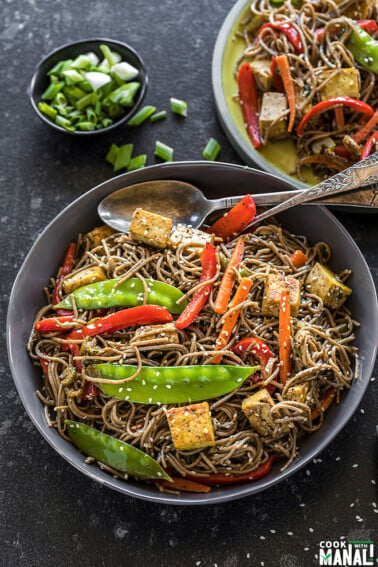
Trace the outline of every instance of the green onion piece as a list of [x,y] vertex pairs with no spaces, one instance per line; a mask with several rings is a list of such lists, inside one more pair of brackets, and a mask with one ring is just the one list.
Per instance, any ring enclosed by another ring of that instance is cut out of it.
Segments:
[[210,138],[205,148],[202,153],[202,154],[204,158],[210,161],[215,161],[219,155],[221,148],[220,144],[213,138]]
[[154,154],[158,157],[165,161],[172,161],[173,159],[173,155],[174,149],[169,146],[159,141],[155,141],[155,147]]
[[139,111],[127,122],[128,126],[136,127],[141,125],[144,122],[152,115],[153,115],[156,110],[156,107],[148,105],[144,107]]
[[119,146],[115,144],[112,144],[105,158],[105,160],[109,163],[114,166],[118,151],[119,151]]
[[137,156],[136,156],[130,160],[129,164],[127,168],[127,171],[131,171],[139,169],[144,167],[146,163],[147,159],[147,155],[146,154],[142,154]]
[[113,124],[113,120],[110,118],[103,118],[101,121],[102,126],[103,128],[107,128],[109,126]]
[[171,111],[181,116],[186,117],[187,115],[187,103],[184,101],[171,97],[170,100]]
[[164,119],[167,117],[167,113],[164,109],[163,111],[156,112],[151,116],[150,117],[150,122],[153,123],[160,120]]
[[48,104],[44,102],[39,102],[38,105],[38,109],[45,114],[50,118],[55,119],[58,113],[57,110],[52,107]]
[[120,58],[119,54],[116,53],[111,51],[109,47],[103,44],[99,46],[99,47],[110,68],[114,65],[119,62]]
[[83,77],[77,70],[73,69],[68,69],[62,72],[62,74],[65,80],[67,85],[70,85],[82,82],[83,81]]
[[80,99],[75,103],[76,109],[81,110],[90,105],[95,105],[98,99],[98,95],[96,93],[93,93],[86,95]]
[[53,67],[48,71],[47,75],[51,76],[54,75],[60,76],[61,73],[64,65],[65,63],[65,61],[60,61]]
[[94,130],[96,125],[92,122],[88,121],[81,121],[83,122],[79,122],[76,124],[76,128],[82,131],[92,131]]
[[116,89],[109,94],[104,100],[104,104],[110,102],[115,104],[119,104],[126,107],[130,107],[133,105],[134,97],[140,86],[140,82],[130,82]]
[[66,106],[67,104],[67,99],[64,93],[61,91],[62,92],[58,92],[53,101],[53,104],[56,106]]
[[81,54],[81,55],[77,56],[72,62],[71,67],[78,69],[82,69],[87,70],[91,68],[92,66],[92,62],[89,56]]
[[64,87],[64,83],[62,82],[56,82],[58,83],[53,83],[49,85],[47,89],[43,93],[41,98],[44,100],[53,100],[57,94]]
[[125,169],[129,166],[131,159],[133,148],[133,144],[126,144],[119,147],[116,157],[114,165],[114,172],[118,171],[121,169]]
[[62,117],[64,116],[57,115],[55,119],[55,123],[59,126],[60,126],[69,131],[74,131],[75,128],[72,126],[71,121],[66,118]]
[[95,125],[97,124],[97,119],[98,119],[97,115],[95,111],[92,107],[87,107],[86,110],[86,114],[87,120]]

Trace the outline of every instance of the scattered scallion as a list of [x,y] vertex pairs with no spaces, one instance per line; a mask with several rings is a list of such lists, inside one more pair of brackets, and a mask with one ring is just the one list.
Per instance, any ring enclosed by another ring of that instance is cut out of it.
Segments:
[[117,152],[114,164],[114,172],[124,169],[128,168],[130,163],[133,149],[133,144],[126,144],[121,146],[120,146]]
[[203,157],[207,160],[211,161],[215,161],[219,155],[221,148],[220,144],[213,138],[210,138],[205,148],[202,153]]
[[146,105],[148,106],[145,106],[139,111],[127,122],[128,126],[136,127],[141,125],[144,122],[152,115],[153,115],[156,110],[156,107]]
[[147,159],[147,155],[146,154],[142,154],[137,156],[136,156],[130,160],[129,164],[127,168],[127,171],[131,171],[139,169],[144,167],[146,163]]
[[57,110],[52,107],[48,104],[44,102],[39,102],[38,105],[39,110],[45,114],[50,118],[54,120],[56,117],[58,113]]
[[158,157],[165,161],[171,161],[173,160],[173,156],[174,150],[169,146],[159,141],[155,141],[155,146],[154,155]]
[[187,103],[184,101],[171,97],[170,100],[171,111],[181,116],[186,117],[187,115]]
[[114,166],[118,151],[119,151],[119,146],[113,143],[110,148],[105,158],[105,160],[109,163]]
[[156,112],[151,116],[150,117],[150,122],[153,123],[160,120],[164,119],[167,117],[167,113],[164,109],[163,111]]

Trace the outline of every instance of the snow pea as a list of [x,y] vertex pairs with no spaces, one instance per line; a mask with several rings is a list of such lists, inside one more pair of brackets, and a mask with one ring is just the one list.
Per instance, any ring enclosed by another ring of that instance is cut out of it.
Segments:
[[357,25],[353,25],[353,30],[346,43],[347,48],[350,50],[354,58],[366,69],[378,75],[378,41]]
[[64,420],[67,427],[66,431],[73,444],[85,454],[118,471],[127,473],[137,478],[144,479],[164,479],[172,482],[170,477],[155,459],[135,447],[99,431],[92,427],[82,423],[69,420]]
[[[139,403],[148,404],[163,403],[163,404],[192,402],[219,397],[225,395],[241,386],[246,379],[256,371],[258,367],[248,367],[225,365],[200,365],[196,366],[156,367],[143,366],[139,375],[131,381],[120,384],[96,383],[103,393],[118,399]],[[131,365],[122,365],[103,363],[88,366],[88,375],[97,378],[116,380],[123,380],[133,375],[138,367]]]
[[[115,307],[134,307],[143,304],[144,294],[144,289],[142,281],[138,278],[131,278],[116,286],[118,279],[112,279],[86,285],[77,289],[58,304],[53,307],[56,309],[72,309],[70,295],[74,297],[77,307],[83,309],[95,309]],[[184,295],[180,290],[169,284],[151,279],[146,279],[147,289],[148,287],[147,303],[157,305],[164,307],[173,314],[179,314],[183,311],[187,304],[185,299],[177,305],[177,301]]]

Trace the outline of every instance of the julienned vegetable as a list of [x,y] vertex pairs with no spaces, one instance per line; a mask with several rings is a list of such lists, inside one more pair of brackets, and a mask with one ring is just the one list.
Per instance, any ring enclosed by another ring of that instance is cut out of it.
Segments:
[[82,423],[69,420],[65,420],[66,427],[66,431],[73,444],[85,454],[118,471],[129,474],[137,478],[144,479],[159,479],[171,481],[171,478],[155,459],[135,447],[99,431],[94,428]]
[[291,335],[290,312],[290,293],[288,289],[286,289],[281,293],[281,298],[279,318],[279,347],[280,369],[280,381],[284,385],[289,377],[291,365]]
[[252,144],[256,149],[260,147],[262,143],[260,134],[258,113],[259,111],[257,89],[256,83],[252,69],[249,63],[245,63],[241,65],[238,74],[238,87],[240,103],[245,127]]
[[293,46],[298,53],[303,53],[304,48],[300,33],[290,22],[274,23],[269,22],[264,24],[259,30],[257,35],[256,42],[261,37],[266,30],[276,30],[282,32]]
[[296,112],[296,103],[294,85],[291,74],[290,69],[289,60],[287,55],[280,55],[275,57],[275,61],[280,73],[283,84],[289,104],[290,114],[288,128],[288,132],[292,131],[294,124]]
[[268,377],[267,372],[267,366],[269,362],[274,356],[269,348],[264,341],[256,337],[247,337],[238,342],[235,346],[232,347],[233,352],[242,358],[247,354],[249,354],[258,359],[261,367],[261,371],[264,379]]
[[370,137],[367,141],[364,147],[361,155],[361,159],[364,159],[370,155],[376,149],[373,149],[377,146],[378,142],[378,131],[375,131]]
[[217,313],[224,314],[227,310],[233,287],[237,275],[237,271],[244,255],[244,242],[241,236],[238,240],[227,265],[222,279],[214,305],[214,309]]
[[[55,309],[72,309],[72,305],[70,297],[73,296],[76,306],[80,309],[97,309],[115,307],[135,307],[144,303],[144,287],[142,281],[138,278],[131,278],[119,284],[120,280],[116,279],[112,279],[99,282],[81,287],[75,290],[55,307]],[[187,304],[187,300],[183,300],[178,304],[177,301],[183,298],[183,294],[180,290],[169,284],[151,279],[146,279],[147,289],[147,304],[152,305],[158,305],[164,307],[172,313],[179,314],[183,311]]]
[[378,75],[378,41],[357,25],[353,25],[353,30],[346,43],[347,48],[350,50],[354,58],[366,69]]
[[[61,301],[61,288],[64,277],[70,273],[72,269],[76,250],[76,244],[73,242],[71,242],[68,247],[65,254],[62,267],[61,267],[58,278],[57,278],[54,289],[52,293],[52,305],[55,306]],[[57,309],[57,315],[65,315],[67,311]]]
[[211,474],[207,476],[187,475],[188,479],[197,481],[208,486],[216,486],[229,485],[247,482],[260,479],[266,476],[270,472],[274,459],[274,455],[271,455],[266,462],[262,464],[257,468],[249,473],[228,475],[224,474]]
[[60,331],[69,330],[75,327],[74,317],[71,315],[63,316],[43,319],[35,323],[34,326],[35,330],[41,333],[56,331]]
[[105,128],[109,126],[124,114],[133,106],[135,97],[140,87],[140,81],[133,81],[139,74],[139,70],[126,62],[121,60],[121,56],[105,45],[101,45],[100,49],[105,57],[101,62],[95,53],[89,53],[80,55],[74,59],[63,60],[56,64],[48,73],[51,82],[42,95],[42,100],[38,104],[39,110],[59,126],[68,131],[90,131]]
[[246,195],[242,200],[226,213],[217,221],[207,229],[207,232],[222,238],[226,241],[233,238],[242,232],[254,218],[256,211],[255,203],[251,195]]
[[[242,385],[246,379],[256,371],[256,367],[219,365],[160,367],[143,366],[137,376],[128,382],[125,381],[137,373],[138,367],[131,365],[104,364],[90,365],[87,370],[88,376],[95,378],[96,383],[104,394],[123,400],[137,403],[148,404],[162,403],[162,404],[194,402],[219,397],[231,392]],[[103,379],[121,381],[121,383],[105,383],[100,381]]]

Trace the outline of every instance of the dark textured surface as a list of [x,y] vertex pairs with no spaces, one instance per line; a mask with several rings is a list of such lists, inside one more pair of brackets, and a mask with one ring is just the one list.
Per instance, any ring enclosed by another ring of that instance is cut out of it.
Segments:
[[[211,53],[217,31],[232,4],[231,0],[174,3],[168,0],[159,3],[140,1],[49,2],[45,0],[13,0],[2,4],[2,18],[0,31],[2,64],[0,68],[2,88],[0,107],[2,119],[0,216],[2,246],[0,290],[3,322],[12,281],[27,251],[43,227],[72,199],[111,176],[112,171],[103,158],[111,142],[122,143],[133,141],[138,153],[148,150],[149,163],[154,163],[153,146],[156,138],[175,146],[175,159],[198,159],[209,135],[216,137],[222,144],[221,160],[240,163],[225,139],[215,117],[210,83]],[[43,441],[27,417],[14,388],[7,364],[4,329],[0,368],[0,432],[1,436],[0,507],[0,564],[7,567],[62,566],[209,566],[230,567],[247,565],[273,567],[304,567],[317,564],[318,542],[323,539],[376,539],[374,463],[377,382],[371,383],[360,409],[345,429],[314,464],[269,492],[226,505],[203,508],[183,508],[159,506],[123,497],[87,480],[64,461]],[[27,83],[38,60],[52,49],[66,42],[98,35],[105,36],[131,43],[144,58],[150,75],[150,86],[146,102],[167,109],[170,96],[182,97],[189,102],[189,117],[185,121],[169,116],[167,121],[133,131],[121,130],[94,140],[77,140],[50,130],[34,115],[26,96]],[[378,277],[377,216],[338,215],[363,251],[377,283]]]

